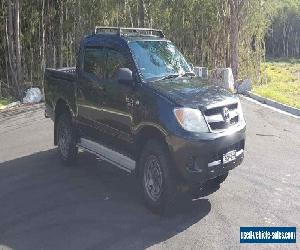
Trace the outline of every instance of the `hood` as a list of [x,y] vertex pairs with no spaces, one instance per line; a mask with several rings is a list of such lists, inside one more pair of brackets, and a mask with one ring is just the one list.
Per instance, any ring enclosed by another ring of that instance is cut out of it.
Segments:
[[194,108],[199,108],[204,109],[208,107],[218,106],[225,105],[228,103],[232,103],[237,101],[237,97],[233,94],[225,89],[218,86],[213,86],[209,81],[193,77],[195,78],[178,78],[171,80],[164,80],[152,82],[149,85],[161,94],[174,102],[179,105]]

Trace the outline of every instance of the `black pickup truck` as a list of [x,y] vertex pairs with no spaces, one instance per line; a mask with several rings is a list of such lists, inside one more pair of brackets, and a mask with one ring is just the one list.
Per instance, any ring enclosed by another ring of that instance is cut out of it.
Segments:
[[162,31],[153,29],[97,27],[94,33],[81,39],[76,68],[46,69],[44,86],[46,106],[45,116],[54,119],[54,142],[63,161],[68,164],[72,164],[78,155],[78,147],[89,152],[138,177],[140,187],[148,207],[156,212],[164,211],[175,199],[177,191],[187,187],[195,194],[209,181],[218,185],[226,179],[229,171],[241,164],[244,154],[246,124],[238,97],[226,90],[211,84],[208,81],[195,76],[191,65],[171,42],[166,39]]

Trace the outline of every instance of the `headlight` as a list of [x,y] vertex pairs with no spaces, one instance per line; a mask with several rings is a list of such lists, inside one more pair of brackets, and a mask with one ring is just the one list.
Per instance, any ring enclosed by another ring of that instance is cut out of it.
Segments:
[[175,108],[174,111],[175,116],[178,122],[181,126],[184,129],[190,132],[209,132],[207,124],[200,110],[196,109],[188,108]]
[[241,103],[239,99],[238,104],[238,108],[239,122],[245,123],[245,121],[243,113]]

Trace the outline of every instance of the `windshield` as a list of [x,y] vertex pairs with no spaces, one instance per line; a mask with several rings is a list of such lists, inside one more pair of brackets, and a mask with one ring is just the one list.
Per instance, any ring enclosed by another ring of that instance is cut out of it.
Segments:
[[183,75],[188,72],[191,72],[192,70],[190,66],[184,57],[172,43],[167,41],[136,41],[134,42],[130,42],[129,45],[130,48],[135,57],[137,65],[142,75],[145,80],[152,80],[159,79],[170,76],[174,75],[175,76]]

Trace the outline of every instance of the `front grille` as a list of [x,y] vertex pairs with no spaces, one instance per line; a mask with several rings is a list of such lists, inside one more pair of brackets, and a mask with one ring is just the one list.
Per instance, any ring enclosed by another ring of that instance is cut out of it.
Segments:
[[[232,126],[236,125],[239,121],[238,107],[238,103],[235,103],[224,106],[217,107],[205,110],[204,113],[206,119],[211,130],[212,131],[216,132],[225,130]],[[229,117],[227,121],[223,113],[224,108],[228,108]]]
[[225,106],[218,107],[210,109],[208,109],[205,111],[205,115],[208,116],[219,114],[221,113],[223,108],[226,107],[230,110],[238,109],[237,108],[238,103],[233,103],[235,104],[232,104]]

